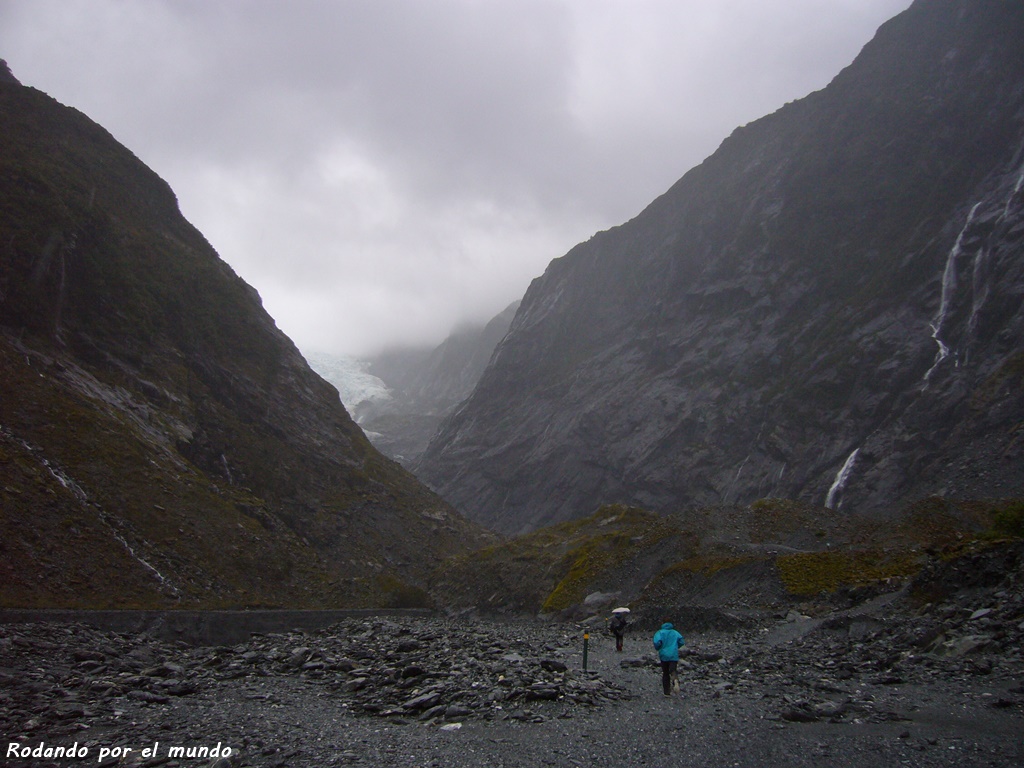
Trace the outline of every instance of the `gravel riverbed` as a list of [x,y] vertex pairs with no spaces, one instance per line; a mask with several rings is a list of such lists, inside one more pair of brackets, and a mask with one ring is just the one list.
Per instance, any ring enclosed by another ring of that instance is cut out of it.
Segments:
[[[1024,545],[1016,544],[927,568],[912,585],[838,593],[823,603],[796,605],[735,624],[731,631],[688,632],[683,608],[675,623],[688,640],[679,668],[681,693],[665,698],[649,637],[654,627],[637,620],[619,654],[596,616],[590,624],[416,616],[359,616],[344,619],[321,630],[252,634],[246,642],[214,646],[162,641],[146,633],[104,631],[82,623],[30,622],[0,624],[0,730],[5,766],[198,766],[295,766],[619,766],[1024,766]],[[584,632],[589,633],[586,669],[583,662]]]
[[[939,653],[920,649],[927,622],[885,621],[872,616],[789,617],[736,633],[691,635],[680,667],[681,695],[664,698],[646,631],[628,634],[624,653],[615,653],[612,639],[595,629],[589,640],[587,671],[582,670],[583,628],[574,625],[383,617],[346,620],[322,631],[260,635],[232,647],[199,647],[162,643],[145,636],[102,632],[80,624],[25,624],[0,627],[0,721],[6,765],[263,766],[581,766],[588,765],[821,766],[1007,766],[1024,764],[1024,676],[1020,654],[981,641],[1014,627],[1011,610],[1004,621],[993,608],[964,625],[964,632],[943,641],[971,651]],[[73,744],[83,756],[57,759],[45,749]]]

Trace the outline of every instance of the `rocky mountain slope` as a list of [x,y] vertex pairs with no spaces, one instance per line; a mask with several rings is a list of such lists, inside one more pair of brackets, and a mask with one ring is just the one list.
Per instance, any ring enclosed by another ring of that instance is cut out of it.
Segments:
[[590,516],[545,527],[445,561],[431,580],[430,591],[447,611],[518,617],[543,616],[580,621],[603,614],[616,605],[630,606],[634,616],[656,628],[662,615],[674,615],[691,627],[729,629],[772,613],[786,613],[795,603],[892,590],[937,562],[954,560],[965,551],[1024,536],[1024,503],[986,504],[976,502],[955,504],[934,497],[914,504],[895,522],[858,515],[832,515],[820,506],[778,499],[760,500],[749,506],[722,506],[659,514],[620,505],[603,506]]
[[481,532],[373,447],[345,411],[335,389],[316,375],[262,307],[257,293],[236,276],[180,213],[171,188],[98,125],[10,76],[5,64],[0,84],[0,396],[0,597],[5,606],[338,606],[416,603],[424,598],[418,586],[441,558],[481,542]]
[[970,0],[920,0],[888,23],[830,86],[734,132],[714,154],[631,221],[576,246],[530,285],[509,331],[469,400],[445,423],[414,470],[469,517],[499,531],[514,533],[590,514],[603,503],[624,503],[664,511],[702,505],[744,505],[763,497],[785,497],[848,512],[885,514],[928,494],[964,498],[1024,496],[1024,45],[1024,5]]

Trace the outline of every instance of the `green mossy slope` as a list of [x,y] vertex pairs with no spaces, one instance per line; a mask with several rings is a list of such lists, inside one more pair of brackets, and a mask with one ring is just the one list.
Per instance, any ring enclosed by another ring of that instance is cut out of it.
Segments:
[[935,497],[917,503],[892,520],[837,513],[822,507],[781,499],[763,499],[745,507],[705,508],[665,516],[620,505],[604,506],[585,519],[553,525],[444,562],[430,584],[436,602],[452,611],[470,609],[499,614],[544,614],[579,619],[608,608],[606,600],[587,606],[586,597],[599,593],[631,607],[637,620],[650,622],[685,610],[694,622],[693,610],[769,611],[859,588],[891,589],[903,583],[939,555],[953,557],[967,545],[1001,537],[1019,523],[1020,500],[954,501]]

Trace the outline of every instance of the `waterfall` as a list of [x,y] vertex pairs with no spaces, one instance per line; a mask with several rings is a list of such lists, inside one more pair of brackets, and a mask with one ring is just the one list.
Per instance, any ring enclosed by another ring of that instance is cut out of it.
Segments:
[[100,515],[101,519],[106,525],[114,537],[123,546],[130,556],[151,572],[163,586],[172,592],[175,596],[179,596],[179,590],[157,569],[147,561],[136,553],[125,538],[116,530],[106,514],[101,512]]
[[109,515],[90,501],[85,491],[69,476],[60,468],[41,456],[41,450],[34,447],[25,441],[16,437],[5,428],[0,425],[0,435],[14,442],[31,454],[64,488],[70,492],[83,507],[92,507],[96,510],[101,521],[108,529],[113,537],[123,546],[130,556],[153,574],[161,584],[175,595],[179,595],[179,590],[161,573],[152,565],[136,553],[125,538],[119,532],[112,522]]
[[986,301],[990,291],[988,276],[987,252],[984,246],[978,248],[974,260],[972,274],[972,306],[971,313],[968,323],[968,334],[973,338],[977,324],[979,312]]
[[847,481],[851,472],[860,448],[856,448],[848,457],[836,476],[828,492],[825,503],[825,506],[830,509],[838,509],[834,505],[836,496],[841,492]]
[[40,457],[39,459],[43,465],[56,480],[67,490],[71,492],[80,503],[84,504],[88,503],[88,497],[78,484],[61,470],[53,466],[45,459]]
[[222,453],[220,457],[221,463],[228,481],[229,485],[235,485],[234,480],[227,460],[225,454]]
[[748,454],[739,467],[735,476],[724,498],[723,503],[729,503],[729,499],[733,494],[734,490],[743,470],[750,458],[750,454]]
[[770,494],[774,496],[778,495],[778,489],[784,474],[787,467],[787,463],[783,462],[771,484]]
[[957,237],[948,255],[943,273],[939,310],[931,325],[933,338],[939,348],[932,366],[923,376],[926,383],[934,371],[949,355],[949,348],[940,337],[941,332],[957,287],[956,262],[962,251],[962,243],[966,232],[970,226],[977,210],[982,203],[978,202],[971,208],[966,222]]

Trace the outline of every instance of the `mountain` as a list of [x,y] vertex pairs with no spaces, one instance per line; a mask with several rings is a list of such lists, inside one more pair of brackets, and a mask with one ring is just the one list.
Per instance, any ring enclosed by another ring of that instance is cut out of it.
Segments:
[[446,421],[414,470],[467,516],[498,531],[514,533],[589,515],[602,504],[619,503],[661,512],[712,504],[746,505],[766,496],[826,505],[835,512],[885,516],[922,497],[976,498],[1024,496],[1024,45],[1024,3],[970,0],[921,0],[882,26],[856,59],[825,88],[735,131],[715,152],[632,220],[576,246],[532,282],[505,338],[469,399]]
[[0,70],[0,323],[0,575],[4,607],[234,607],[256,606],[337,607],[423,603],[425,578],[443,558],[489,539],[402,468],[376,451],[346,412],[335,389],[316,375],[262,307],[258,294],[236,275],[183,217],[169,186],[89,118],[18,82],[4,65]]
[[[412,465],[419,457],[443,420],[472,392],[496,347],[507,332],[519,303],[514,302],[484,325],[468,324],[454,331],[438,347],[412,347],[387,350],[367,360],[345,364],[337,358],[316,355],[310,359],[313,367],[338,387],[358,422],[379,450],[407,466]],[[346,390],[352,393],[353,401],[346,400]]]

